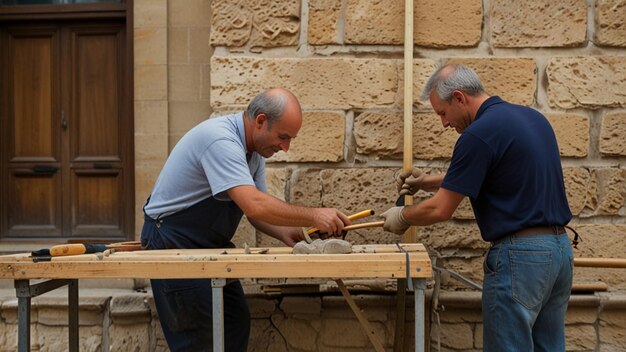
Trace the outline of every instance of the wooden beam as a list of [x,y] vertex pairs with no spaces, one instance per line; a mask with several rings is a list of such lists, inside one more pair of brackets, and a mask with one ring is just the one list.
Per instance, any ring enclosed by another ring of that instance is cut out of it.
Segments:
[[[413,16],[413,0],[405,0],[405,15],[404,48],[404,116],[403,131],[403,171],[411,171],[413,167],[413,145],[412,141],[413,119]],[[408,229],[403,238],[403,242],[407,243],[416,242],[416,228],[413,226]],[[404,199],[405,206],[413,204],[413,197],[407,194]]]
[[578,267],[591,267],[612,268],[626,268],[626,259],[618,258],[574,258],[574,265]]
[[372,344],[374,348],[377,352],[384,352],[385,350],[373,327],[356,304],[352,298],[348,290],[341,279],[336,279],[336,284],[337,283],[340,290],[346,301],[360,323],[366,335]]

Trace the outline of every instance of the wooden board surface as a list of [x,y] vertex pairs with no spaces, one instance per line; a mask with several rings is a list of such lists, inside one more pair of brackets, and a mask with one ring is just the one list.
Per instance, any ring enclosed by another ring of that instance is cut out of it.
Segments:
[[[49,262],[34,262],[25,254],[6,256],[0,256],[0,279],[75,278],[79,279],[88,278],[402,278],[406,277],[406,254],[395,245],[362,245],[353,247],[355,253],[347,254],[329,254],[293,255],[290,247],[250,248],[251,254],[245,254],[243,249],[167,250],[120,252],[105,255],[101,253],[61,257],[55,257]],[[420,244],[402,244],[403,249],[409,253],[410,278],[428,278],[432,276],[431,263],[425,248]]]

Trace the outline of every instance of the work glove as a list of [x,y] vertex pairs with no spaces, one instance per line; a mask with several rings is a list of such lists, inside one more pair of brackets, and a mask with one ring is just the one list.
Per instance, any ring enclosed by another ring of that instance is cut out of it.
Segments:
[[418,190],[423,189],[424,183],[425,174],[418,169],[414,168],[410,171],[404,171],[398,174],[396,181],[397,190],[400,196],[404,196],[409,194],[414,195]]
[[406,219],[402,214],[403,206],[397,206],[389,209],[380,215],[382,217],[386,220],[383,225],[383,229],[386,231],[392,232],[399,235],[403,234],[411,226]]

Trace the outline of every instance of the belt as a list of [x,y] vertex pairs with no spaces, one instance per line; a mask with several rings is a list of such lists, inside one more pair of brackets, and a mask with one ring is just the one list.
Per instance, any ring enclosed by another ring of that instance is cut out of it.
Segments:
[[510,235],[521,236],[543,235],[547,234],[558,235],[566,233],[565,227],[561,226],[544,226],[540,227],[535,227],[527,228],[513,233]]
[[554,225],[556,226],[544,226],[532,227],[520,230],[516,232],[511,233],[501,238],[491,241],[492,245],[497,244],[512,236],[518,236],[520,237],[538,235],[557,235],[566,234],[566,227]]

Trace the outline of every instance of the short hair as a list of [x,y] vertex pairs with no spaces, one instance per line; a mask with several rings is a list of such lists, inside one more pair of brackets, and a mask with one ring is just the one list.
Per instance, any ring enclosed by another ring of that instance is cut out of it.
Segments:
[[[458,64],[452,64],[439,67],[428,80],[424,88],[421,96],[421,100],[428,100],[431,93],[436,90],[438,97],[445,101],[450,102],[452,98],[452,94],[454,90],[459,90],[464,92],[471,96],[475,96],[485,91],[478,75],[470,68],[464,65]],[[452,71],[442,76],[442,70],[450,67]]]
[[274,92],[272,93],[270,89],[264,92],[259,94],[251,101],[246,110],[248,117],[254,119],[258,115],[262,113],[266,115],[270,126],[282,116],[287,100],[287,95]]

